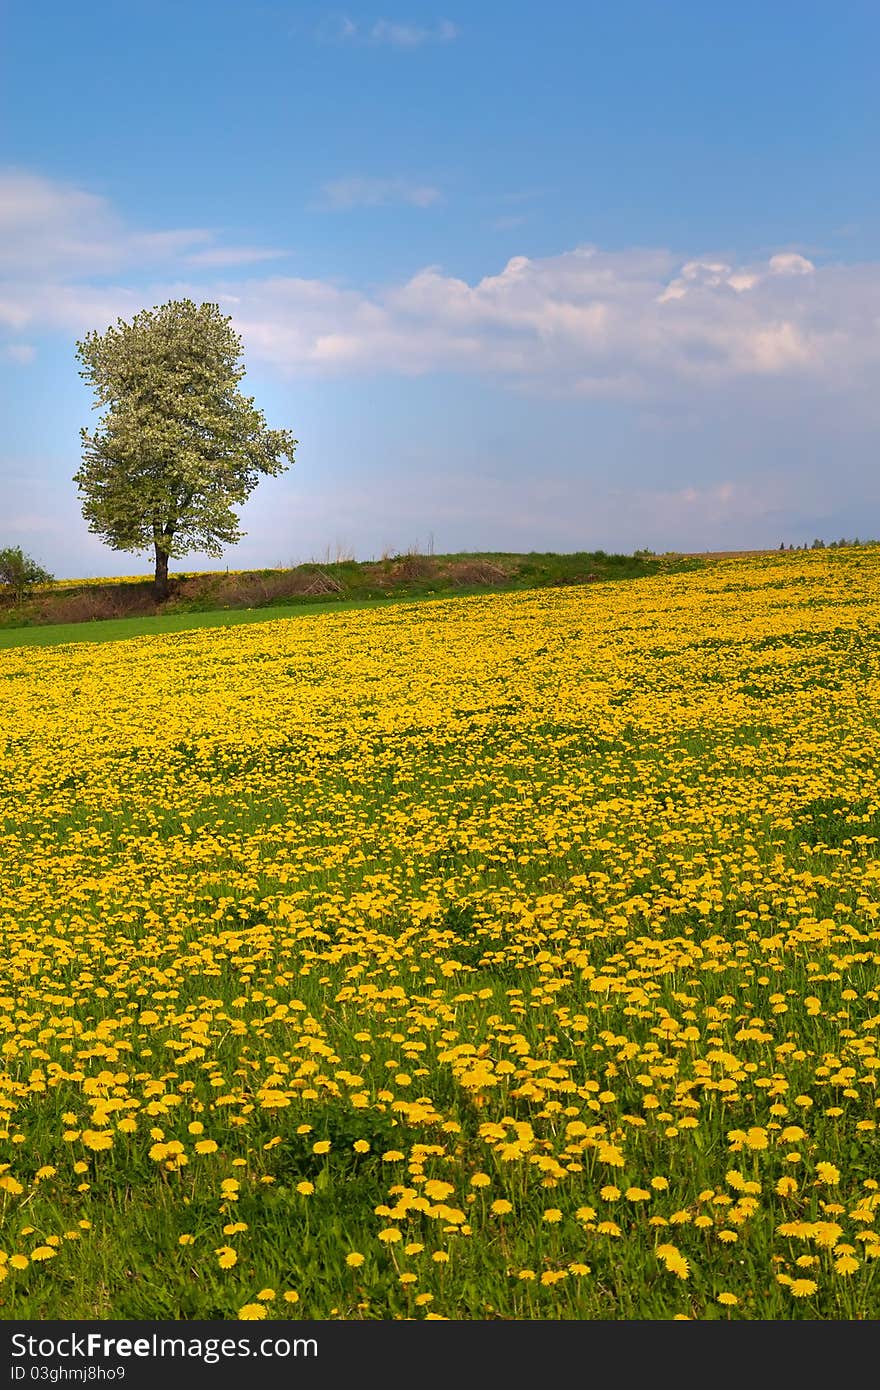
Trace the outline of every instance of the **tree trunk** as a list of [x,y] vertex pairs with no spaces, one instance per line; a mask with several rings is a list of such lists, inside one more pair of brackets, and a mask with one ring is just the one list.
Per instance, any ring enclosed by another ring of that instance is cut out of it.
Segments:
[[168,570],[169,557],[167,551],[161,548],[158,542],[154,542],[155,556],[155,575],[154,590],[157,600],[164,601],[169,595]]

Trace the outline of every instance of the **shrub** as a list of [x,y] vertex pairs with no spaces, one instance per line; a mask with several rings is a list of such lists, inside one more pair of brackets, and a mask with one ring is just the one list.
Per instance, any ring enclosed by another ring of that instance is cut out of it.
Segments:
[[0,551],[0,581],[12,595],[15,604],[20,604],[33,586],[53,583],[53,577],[32,558],[24,554],[21,547],[8,547]]

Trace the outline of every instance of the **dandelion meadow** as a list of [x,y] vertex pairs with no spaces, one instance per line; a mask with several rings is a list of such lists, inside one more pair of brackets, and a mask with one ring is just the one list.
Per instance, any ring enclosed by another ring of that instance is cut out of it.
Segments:
[[0,1067],[0,1313],[5,1318],[867,1318],[880,1312],[880,1164],[878,1160],[880,807],[875,778],[880,744],[880,550],[863,549],[720,561],[696,573],[341,613],[124,641],[0,652]]

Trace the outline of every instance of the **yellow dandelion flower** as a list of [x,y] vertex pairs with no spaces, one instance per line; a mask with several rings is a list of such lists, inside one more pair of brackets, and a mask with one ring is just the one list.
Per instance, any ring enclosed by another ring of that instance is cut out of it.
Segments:
[[454,1193],[455,1189],[452,1184],[439,1180],[431,1179],[424,1184],[423,1190],[426,1196],[435,1201],[442,1201],[448,1196]]
[[89,1148],[95,1151],[101,1151],[109,1149],[113,1146],[113,1136],[112,1132],[87,1129],[82,1132],[82,1142]]
[[795,1297],[808,1297],[816,1293],[818,1286],[814,1280],[804,1278],[793,1279],[789,1284],[790,1293]]
[[623,1154],[618,1146],[605,1142],[600,1142],[598,1146],[597,1157],[600,1162],[609,1166],[618,1167],[623,1167],[625,1162]]
[[838,1223],[825,1221],[812,1223],[811,1235],[816,1244],[825,1248],[833,1248],[838,1242],[843,1233],[842,1227]]
[[819,1162],[816,1166],[817,1179],[824,1185],[834,1186],[839,1184],[841,1175],[839,1170],[836,1166],[829,1162]]

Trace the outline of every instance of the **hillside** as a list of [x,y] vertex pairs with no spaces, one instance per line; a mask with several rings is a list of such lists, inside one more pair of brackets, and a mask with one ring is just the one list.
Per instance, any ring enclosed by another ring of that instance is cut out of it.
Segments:
[[291,567],[234,572],[181,573],[172,577],[170,598],[157,603],[150,578],[66,580],[36,592],[18,608],[7,595],[0,597],[0,628],[73,623],[164,614],[262,608],[292,604],[339,603],[516,590],[634,578],[700,568],[705,557],[636,552],[631,556],[600,551],[568,553],[488,553],[428,555],[412,551],[376,560],[345,559],[326,563],[310,562]]

